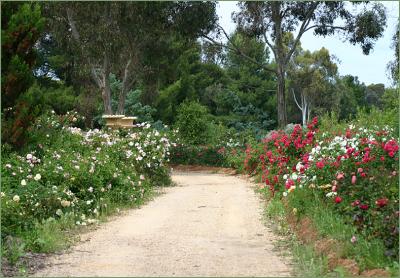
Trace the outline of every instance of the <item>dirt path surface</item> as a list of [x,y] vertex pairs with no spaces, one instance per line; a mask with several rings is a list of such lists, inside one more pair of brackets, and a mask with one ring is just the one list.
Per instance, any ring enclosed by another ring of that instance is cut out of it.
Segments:
[[277,239],[262,223],[262,204],[251,187],[251,183],[237,177],[218,174],[177,172],[173,174],[173,179],[179,186],[165,189],[165,193],[140,209],[131,210],[127,214],[102,225],[97,230],[82,236],[80,243],[63,254],[51,257],[46,263],[47,267],[34,275],[40,276],[166,276],[291,276],[288,257],[281,257],[274,249],[273,242]]

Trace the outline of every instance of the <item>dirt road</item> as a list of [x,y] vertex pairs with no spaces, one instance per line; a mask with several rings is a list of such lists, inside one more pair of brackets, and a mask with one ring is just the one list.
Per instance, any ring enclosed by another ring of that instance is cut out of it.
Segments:
[[179,172],[173,175],[173,179],[179,186],[165,189],[165,193],[140,209],[131,210],[127,214],[102,225],[99,229],[82,236],[81,242],[63,254],[51,257],[47,263],[48,267],[35,274],[38,276],[182,276],[290,276],[289,258],[280,256],[273,249],[273,243],[276,238],[262,223],[262,205],[252,188],[250,183],[237,177],[217,174]]

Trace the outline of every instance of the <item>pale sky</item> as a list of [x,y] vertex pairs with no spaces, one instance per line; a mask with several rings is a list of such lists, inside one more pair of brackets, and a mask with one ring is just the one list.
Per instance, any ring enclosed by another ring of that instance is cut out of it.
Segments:
[[[381,1],[387,9],[387,26],[383,35],[376,43],[373,49],[368,56],[363,54],[360,45],[352,45],[347,42],[342,42],[336,35],[324,38],[314,36],[311,30],[302,35],[301,42],[303,49],[314,51],[324,47],[326,48],[341,61],[338,65],[340,75],[350,74],[358,77],[360,81],[368,85],[374,83],[382,83],[386,86],[391,86],[391,81],[387,75],[387,65],[389,61],[394,60],[394,49],[391,48],[392,41],[392,37],[395,31],[399,16],[399,1]],[[220,19],[220,25],[229,33],[234,32],[235,26],[231,18],[231,13],[238,10],[237,1],[219,1],[217,8],[217,13]]]

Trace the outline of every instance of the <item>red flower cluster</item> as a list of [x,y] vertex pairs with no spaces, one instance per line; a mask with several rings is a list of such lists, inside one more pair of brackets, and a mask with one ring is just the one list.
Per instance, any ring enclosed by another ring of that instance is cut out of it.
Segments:
[[395,153],[398,152],[399,148],[399,147],[396,141],[394,140],[390,140],[384,145],[383,149],[387,152],[390,157],[394,157]]

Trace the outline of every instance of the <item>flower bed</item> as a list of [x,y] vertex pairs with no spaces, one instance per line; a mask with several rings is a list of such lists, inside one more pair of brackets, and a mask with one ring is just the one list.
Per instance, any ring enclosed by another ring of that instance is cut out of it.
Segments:
[[76,225],[86,225],[96,222],[99,216],[108,210],[110,205],[119,205],[140,203],[145,195],[153,185],[167,185],[170,181],[166,164],[169,155],[170,141],[162,134],[146,124],[142,124],[140,129],[133,133],[129,131],[107,130],[93,130],[83,131],[73,125],[78,121],[76,116],[68,117],[51,114],[39,119],[32,133],[39,138],[41,143],[36,146],[32,146],[28,153],[20,154],[13,152],[3,152],[2,165],[2,190],[1,194],[2,210],[1,222],[2,226],[2,239],[9,235],[14,236],[22,235],[47,219],[59,219],[65,216],[72,217]]
[[356,228],[357,233],[348,238],[349,242],[356,243],[358,234],[367,240],[380,239],[384,245],[384,255],[389,258],[398,259],[399,214],[398,165],[398,142],[393,134],[393,130],[387,127],[381,128],[377,127],[365,128],[351,125],[340,133],[335,134],[323,132],[318,129],[318,121],[315,117],[305,130],[297,124],[289,135],[282,131],[274,132],[260,144],[247,146],[243,167],[247,173],[260,175],[265,185],[263,190],[276,198],[288,199],[294,207],[296,215],[300,216],[309,202],[313,202],[313,198],[318,198],[325,206],[343,217],[345,223]]

